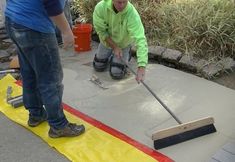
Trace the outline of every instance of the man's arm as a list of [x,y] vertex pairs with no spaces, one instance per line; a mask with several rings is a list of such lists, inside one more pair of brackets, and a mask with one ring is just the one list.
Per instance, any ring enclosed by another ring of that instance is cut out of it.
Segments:
[[43,2],[45,9],[46,10],[48,15],[51,19],[56,25],[60,30],[61,31],[64,45],[64,48],[67,48],[74,45],[74,39],[73,34],[65,16],[63,11],[63,7],[59,0],[43,0]]
[[133,11],[133,13],[131,17],[129,17],[128,27],[128,31],[130,34],[130,35],[134,40],[137,50],[137,59],[138,67],[145,67],[147,65],[148,61],[148,49],[147,40],[146,40],[144,28],[139,15],[137,12],[138,11]]
[[142,81],[143,81],[145,76],[145,68],[148,62],[148,51],[147,40],[146,40],[144,28],[139,15],[137,11],[135,9],[134,11],[131,18],[130,16],[128,27],[128,30],[130,34],[130,36],[134,39],[136,47],[137,47],[137,62],[138,66],[136,79],[139,84],[141,80]]
[[122,57],[122,49],[118,47],[114,41],[113,41],[111,37],[107,37],[105,40],[108,45],[112,48],[114,53],[117,57],[118,58]]
[[104,41],[107,41],[105,40],[109,37],[108,28],[108,23],[106,22],[104,17],[106,16],[104,12],[103,2],[99,2],[96,6],[93,13],[93,23],[95,30],[99,36],[100,39]]
[[63,46],[65,49],[70,47],[74,46],[74,37],[71,29],[69,23],[68,23],[66,18],[64,14],[65,13],[62,13],[56,16],[50,17],[52,20],[60,30],[62,35],[63,42]]

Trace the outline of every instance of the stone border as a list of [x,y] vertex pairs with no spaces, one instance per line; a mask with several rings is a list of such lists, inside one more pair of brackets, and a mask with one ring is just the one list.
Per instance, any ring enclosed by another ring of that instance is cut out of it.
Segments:
[[[207,79],[214,79],[220,76],[221,74],[226,73],[232,73],[235,68],[235,62],[232,58],[228,57],[223,59],[216,63],[211,63],[203,59],[194,58],[194,57],[184,54],[181,52],[177,50],[167,48],[160,46],[150,46],[148,47],[149,53],[148,51],[149,60],[155,61],[159,63],[167,66],[170,67],[183,70],[194,74],[198,75]],[[136,55],[136,51],[135,47],[131,47],[131,54],[135,56]]]

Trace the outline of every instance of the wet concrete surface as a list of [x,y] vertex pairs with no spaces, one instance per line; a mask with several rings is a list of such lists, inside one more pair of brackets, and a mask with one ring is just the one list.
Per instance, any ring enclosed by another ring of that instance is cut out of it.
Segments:
[[[71,53],[65,54],[62,58],[64,65],[65,78],[64,79],[65,86],[64,101],[76,109],[118,130],[141,143],[153,148],[153,142],[150,135],[157,130],[177,125],[173,119],[149,93],[143,86],[137,84],[132,75],[120,81],[115,81],[110,78],[108,71],[101,73],[96,72],[89,66],[95,53],[93,52],[85,54],[71,55]],[[227,142],[235,140],[235,131],[229,123],[234,123],[234,104],[235,91],[213,82],[175,69],[166,67],[158,64],[149,64],[146,73],[146,82],[152,89],[172,110],[182,121],[187,122],[209,116],[213,116],[216,122],[215,125],[218,132],[211,134],[160,150],[158,150],[178,162],[195,162],[208,161],[215,152]],[[88,81],[92,74],[96,74],[109,88],[108,90],[103,90]],[[134,59],[133,60],[132,67],[136,67]]]

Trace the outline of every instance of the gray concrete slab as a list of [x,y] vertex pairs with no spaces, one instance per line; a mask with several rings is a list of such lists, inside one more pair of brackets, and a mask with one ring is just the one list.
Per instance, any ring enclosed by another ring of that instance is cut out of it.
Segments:
[[0,161],[3,162],[56,162],[69,162],[69,160],[61,154],[59,153],[38,137],[32,133],[21,126],[11,121],[7,118],[1,113],[0,114]]
[[[87,65],[89,65],[94,55],[94,51],[86,54],[64,55],[62,58],[64,65],[64,82],[65,86],[64,97],[64,102],[98,120],[122,132],[140,142],[153,148],[153,142],[151,139],[151,134],[159,129],[171,127],[178,124],[173,119],[150,94],[141,84],[137,84],[132,75],[120,81],[115,81],[110,78],[108,72],[98,73],[94,71],[92,67]],[[235,129],[232,125],[235,121],[234,115],[235,111],[234,107],[235,103],[235,91],[224,87],[218,84],[190,74],[156,64],[150,64],[147,69],[146,78],[146,82],[153,90],[171,109],[182,121],[187,122],[210,116],[215,117],[215,125],[218,132],[166,148],[159,151],[170,157],[178,162],[197,162],[208,161],[219,148],[229,141],[235,141]],[[92,74],[97,75],[110,89],[104,90],[88,81]],[[132,59],[132,65],[135,66],[135,61]]]

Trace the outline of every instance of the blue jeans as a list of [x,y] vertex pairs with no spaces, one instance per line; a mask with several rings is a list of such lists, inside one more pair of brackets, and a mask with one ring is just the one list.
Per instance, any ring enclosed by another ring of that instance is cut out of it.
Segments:
[[68,122],[64,114],[62,105],[63,83],[62,85],[63,73],[59,55],[58,47],[55,34],[53,33],[43,33],[33,30],[21,25],[14,23],[10,19],[6,17],[5,23],[7,32],[9,36],[18,47],[18,53],[23,85],[23,101],[26,109],[29,110],[29,116],[35,118],[39,118],[43,117],[46,112],[49,125],[54,128],[57,129],[63,128]]

